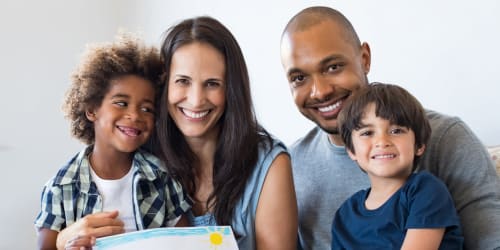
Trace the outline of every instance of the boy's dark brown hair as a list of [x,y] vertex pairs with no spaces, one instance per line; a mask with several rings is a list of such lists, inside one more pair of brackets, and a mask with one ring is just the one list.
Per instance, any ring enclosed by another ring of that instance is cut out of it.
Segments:
[[162,72],[162,66],[157,48],[151,47],[147,47],[137,38],[131,34],[119,33],[116,42],[89,45],[83,55],[81,63],[73,73],[71,77],[71,85],[66,94],[63,106],[63,110],[65,117],[71,121],[71,134],[76,138],[88,145],[94,143],[95,136],[93,123],[86,118],[86,111],[98,108],[101,104],[104,97],[108,91],[112,81],[128,75],[133,75],[141,77],[152,83],[158,96],[161,83],[160,79]]
[[[355,153],[352,141],[352,131],[360,129],[363,125],[361,121],[363,119],[366,107],[370,104],[375,104],[375,116],[388,120],[392,124],[402,126],[411,129],[415,135],[415,148],[419,148],[427,143],[431,133],[431,128],[424,109],[420,103],[416,98],[403,88],[396,85],[379,83],[372,83],[360,89],[347,100],[337,120],[340,134],[348,150]],[[414,164],[414,168],[416,167],[419,157],[415,155]]]

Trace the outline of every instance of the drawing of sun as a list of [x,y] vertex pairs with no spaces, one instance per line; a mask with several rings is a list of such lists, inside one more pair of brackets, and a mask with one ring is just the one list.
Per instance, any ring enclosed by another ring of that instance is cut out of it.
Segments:
[[232,249],[231,245],[231,240],[230,240],[226,238],[228,233],[233,233],[227,231],[227,228],[222,228],[209,227],[207,230],[208,242],[210,246],[209,250],[210,249],[213,250]]
[[209,234],[210,243],[214,245],[214,246],[218,246],[222,244],[223,242],[223,237],[221,233],[219,232],[213,232]]

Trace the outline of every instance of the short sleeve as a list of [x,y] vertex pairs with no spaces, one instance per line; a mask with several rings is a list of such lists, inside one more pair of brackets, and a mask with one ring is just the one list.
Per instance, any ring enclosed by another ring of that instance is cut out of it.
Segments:
[[53,185],[53,181],[51,180],[44,186],[41,197],[41,210],[36,218],[35,223],[35,227],[38,229],[44,228],[56,231],[62,230],[66,225],[64,217],[64,212],[62,198],[62,192],[61,187],[57,185]]
[[408,208],[409,212],[406,224],[406,229],[413,228],[446,228],[452,226],[459,226],[459,219],[451,197],[445,185],[436,177],[426,171],[420,173],[415,175],[411,184],[407,186],[406,195],[408,202]]
[[165,197],[167,207],[166,209],[167,213],[165,217],[168,220],[175,220],[180,216],[186,213],[192,206],[192,201],[187,195],[184,189],[180,183],[176,181],[169,177],[167,177],[165,188],[166,188],[165,193],[168,197]]

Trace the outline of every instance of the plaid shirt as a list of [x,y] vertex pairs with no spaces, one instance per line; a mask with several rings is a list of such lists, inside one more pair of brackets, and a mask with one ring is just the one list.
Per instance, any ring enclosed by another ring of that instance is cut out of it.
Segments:
[[[93,147],[89,146],[71,159],[67,165],[58,171],[57,175],[44,186],[41,199],[41,211],[35,221],[35,227],[40,228],[45,228],[57,231],[61,230],[87,215],[102,211],[102,198],[98,192],[96,184],[91,180],[90,169],[90,164],[87,156]],[[132,166],[133,170],[133,208],[137,230],[162,227],[166,226],[168,222],[183,214],[190,209],[192,202],[184,192],[181,184],[171,179],[161,167],[163,163],[154,156],[144,151],[139,150],[134,155]]]

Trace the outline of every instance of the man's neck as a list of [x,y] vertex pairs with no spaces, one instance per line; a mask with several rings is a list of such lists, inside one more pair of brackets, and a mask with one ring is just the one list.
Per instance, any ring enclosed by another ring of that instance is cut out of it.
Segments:
[[343,146],[345,145],[341,138],[341,137],[338,133],[336,134],[332,134],[328,133],[327,132],[328,136],[330,143],[331,143],[337,146]]

